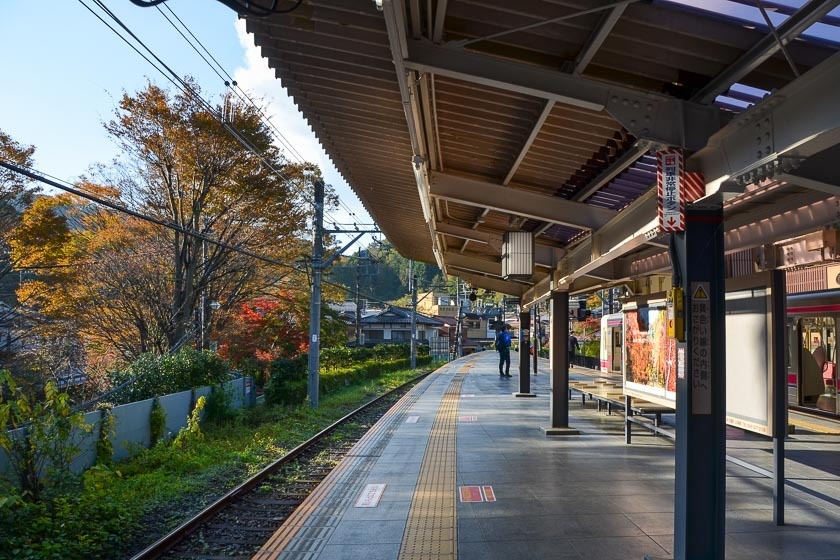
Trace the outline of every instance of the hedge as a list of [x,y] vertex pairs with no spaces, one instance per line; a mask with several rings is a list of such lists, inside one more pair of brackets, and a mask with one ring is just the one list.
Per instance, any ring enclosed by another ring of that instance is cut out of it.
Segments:
[[[295,405],[305,401],[307,395],[308,359],[305,354],[292,360],[279,360],[275,362],[271,376],[266,384],[265,390],[266,400],[269,404]],[[319,394],[322,395],[353,383],[377,377],[386,373],[410,368],[410,358],[400,358],[385,361],[370,359],[353,366],[322,372],[319,381]],[[429,365],[432,361],[431,356],[417,356],[417,366]]]

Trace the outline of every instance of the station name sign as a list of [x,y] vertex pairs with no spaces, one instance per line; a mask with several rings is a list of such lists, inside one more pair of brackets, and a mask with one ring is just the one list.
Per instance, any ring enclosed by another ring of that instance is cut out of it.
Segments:
[[661,232],[669,232],[684,231],[685,227],[685,176],[683,162],[683,154],[681,150],[666,150],[657,152],[657,182],[659,227]]

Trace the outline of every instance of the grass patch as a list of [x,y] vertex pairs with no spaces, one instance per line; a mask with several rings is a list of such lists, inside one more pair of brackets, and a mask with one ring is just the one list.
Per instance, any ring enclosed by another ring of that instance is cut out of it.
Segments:
[[186,438],[178,445],[162,441],[149,450],[139,450],[131,460],[111,466],[97,466],[85,473],[82,489],[76,494],[48,502],[31,504],[4,497],[14,497],[11,490],[0,494],[0,558],[31,559],[98,559],[126,557],[166,533],[254,473],[370,399],[402,384],[414,377],[417,373],[404,369],[334,390],[322,398],[318,409],[312,410],[306,405],[289,408],[260,406],[236,416],[220,427],[211,422],[202,427],[203,438]]

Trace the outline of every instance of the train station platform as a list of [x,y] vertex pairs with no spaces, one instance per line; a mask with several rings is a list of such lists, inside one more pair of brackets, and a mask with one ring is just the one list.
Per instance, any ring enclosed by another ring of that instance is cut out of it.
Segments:
[[[253,558],[360,560],[399,559],[618,559],[673,556],[674,441],[639,429],[630,445],[624,444],[622,416],[599,412],[594,403],[570,406],[570,425],[580,430],[580,435],[557,438],[547,437],[541,429],[549,419],[549,374],[532,375],[531,388],[537,398],[514,398],[519,378],[499,378],[495,352],[482,352],[450,362],[425,379],[389,411]],[[727,463],[726,498],[726,557],[730,559],[840,559],[840,439],[833,435],[796,432],[787,441],[786,525],[774,526],[771,480],[733,463]],[[768,470],[772,468],[771,441],[730,428],[726,455]]]

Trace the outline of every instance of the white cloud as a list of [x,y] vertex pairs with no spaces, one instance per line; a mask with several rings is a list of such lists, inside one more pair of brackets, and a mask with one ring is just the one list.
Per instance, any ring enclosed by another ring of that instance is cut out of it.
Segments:
[[332,213],[333,217],[342,222],[372,223],[371,219],[359,200],[332,164],[307,123],[294,103],[261,55],[252,38],[246,31],[244,20],[237,20],[235,24],[237,35],[246,55],[246,65],[235,70],[233,76],[240,88],[244,89],[258,104],[262,99],[266,114],[295,150],[283,149],[286,156],[293,160],[298,160],[297,154],[306,160],[318,164],[322,171],[326,182],[333,185],[344,204],[357,215],[351,218],[343,206]]

